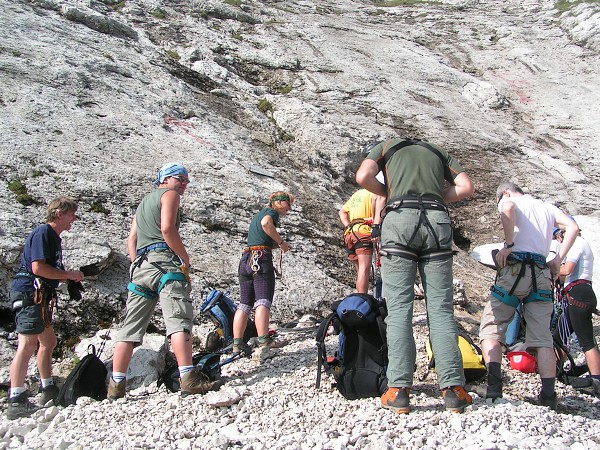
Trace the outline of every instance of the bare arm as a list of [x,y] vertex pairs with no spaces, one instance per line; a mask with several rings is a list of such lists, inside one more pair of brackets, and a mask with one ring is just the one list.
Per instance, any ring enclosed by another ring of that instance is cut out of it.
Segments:
[[46,263],[45,259],[40,260],[32,261],[32,271],[35,276],[44,278],[50,280],[72,280],[76,282],[80,281],[84,279],[84,275],[81,271],[77,270],[69,271],[65,271],[54,267]]
[[[504,201],[502,205],[501,214],[500,218],[504,233],[505,242],[510,244],[514,242],[514,230],[516,222],[516,205],[511,201]],[[502,248],[498,253],[496,257],[496,262],[499,267],[504,267],[509,254],[512,252],[512,248]]]
[[132,263],[136,259],[137,255],[137,232],[136,219],[134,215],[127,240],[127,247],[129,256]]
[[385,206],[386,202],[386,198],[379,195],[374,195],[373,198],[372,209],[373,213],[372,215],[374,224],[381,224],[383,219],[381,217],[381,211]]
[[261,221],[261,225],[264,232],[272,239],[273,239],[282,251],[284,253],[289,250],[289,246],[285,240],[281,237],[277,231],[273,221],[272,217],[266,214]]
[[379,168],[376,162],[370,159],[365,159],[361,164],[356,174],[355,180],[360,186],[377,195],[385,197],[386,193],[385,186],[376,179],[376,176],[379,172]]
[[567,254],[575,241],[579,233],[579,228],[577,224],[563,212],[559,211],[555,217],[555,226],[565,231],[561,245],[558,253],[554,259],[548,263],[552,273],[554,276],[558,276],[561,271],[561,264]]
[[445,203],[449,203],[458,201],[472,196],[474,192],[474,186],[469,176],[465,172],[461,172],[454,180],[454,184],[449,186],[443,193],[443,198]]
[[344,226],[344,227],[348,226],[350,222],[349,218],[349,214],[348,211],[347,211],[342,208],[338,211],[339,218]]
[[182,260],[182,264],[186,269],[190,267],[189,255],[183,244],[176,226],[176,221],[180,203],[180,196],[175,190],[168,190],[161,196],[161,232],[166,243],[173,252]]

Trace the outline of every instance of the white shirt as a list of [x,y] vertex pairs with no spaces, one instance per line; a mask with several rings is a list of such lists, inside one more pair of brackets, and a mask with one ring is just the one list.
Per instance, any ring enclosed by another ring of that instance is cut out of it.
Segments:
[[572,272],[565,279],[565,285],[579,279],[583,279],[592,281],[594,256],[590,246],[586,240],[579,236],[578,235],[571,248],[565,258],[565,262],[574,262],[576,264]]
[[527,252],[539,254],[546,257],[550,250],[556,214],[560,211],[557,207],[528,195],[503,197],[498,206],[499,212],[502,212],[502,205],[506,202],[513,202],[516,207],[516,219],[514,233],[514,243],[513,252]]

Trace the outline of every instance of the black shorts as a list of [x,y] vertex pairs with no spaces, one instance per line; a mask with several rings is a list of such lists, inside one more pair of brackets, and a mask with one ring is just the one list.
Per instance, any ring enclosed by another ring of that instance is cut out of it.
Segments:
[[15,322],[16,332],[20,334],[33,335],[42,333],[46,327],[44,323],[41,305],[34,304],[30,304],[33,300],[33,292],[27,293],[16,291],[9,291],[9,296],[11,303],[22,301],[29,305],[16,309],[15,314]]

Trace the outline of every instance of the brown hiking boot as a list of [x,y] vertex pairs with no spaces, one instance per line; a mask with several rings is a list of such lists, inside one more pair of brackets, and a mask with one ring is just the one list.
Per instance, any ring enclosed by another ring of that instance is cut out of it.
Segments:
[[382,407],[389,409],[399,414],[408,414],[410,410],[409,400],[410,388],[404,387],[403,388],[389,387],[384,393],[381,397],[381,401]]
[[466,407],[472,404],[472,398],[465,390],[462,386],[451,386],[453,387],[446,388],[442,390],[442,394],[444,399],[446,410],[456,413],[463,413]]
[[259,347],[267,347],[271,349],[273,349],[280,348],[286,346],[289,342],[290,341],[284,339],[278,340],[276,340],[271,337],[268,338],[268,339],[263,342],[259,342]]
[[195,368],[184,374],[180,381],[181,395],[183,397],[195,394],[205,394],[212,390],[216,391],[225,383],[221,380],[211,381],[207,375],[198,368]]
[[107,396],[108,400],[113,401],[125,397],[126,393],[126,379],[121,380],[120,382],[116,383],[111,376],[109,382]]

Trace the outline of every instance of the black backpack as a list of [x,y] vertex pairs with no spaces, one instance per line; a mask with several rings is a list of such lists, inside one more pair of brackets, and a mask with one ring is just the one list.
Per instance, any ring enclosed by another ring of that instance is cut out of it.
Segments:
[[70,373],[54,401],[55,405],[65,406],[64,407],[74,404],[79,397],[85,396],[100,401],[107,398],[107,384],[106,382],[108,371],[105,365],[100,358],[104,342],[97,353],[94,345],[88,346],[88,353],[75,367]]
[[[322,367],[326,373],[333,375],[336,387],[345,398],[349,400],[381,396],[387,387],[386,369],[388,364],[387,345],[384,319],[388,314],[383,300],[378,300],[368,294],[355,293],[348,296],[332,305],[333,313],[321,322],[316,336],[318,352],[317,374],[316,387],[320,387]],[[334,356],[327,356],[325,338],[328,334],[330,327],[339,332],[338,349]]]
[[[205,348],[209,351],[215,351],[226,348],[232,345],[233,339],[233,322],[236,309],[235,303],[229,298],[227,294],[219,290],[213,290],[207,295],[200,308],[200,313],[209,317],[215,325],[216,329],[208,334]],[[244,342],[248,342],[253,337],[257,337],[257,332],[256,327],[253,321],[249,319],[244,335]]]

